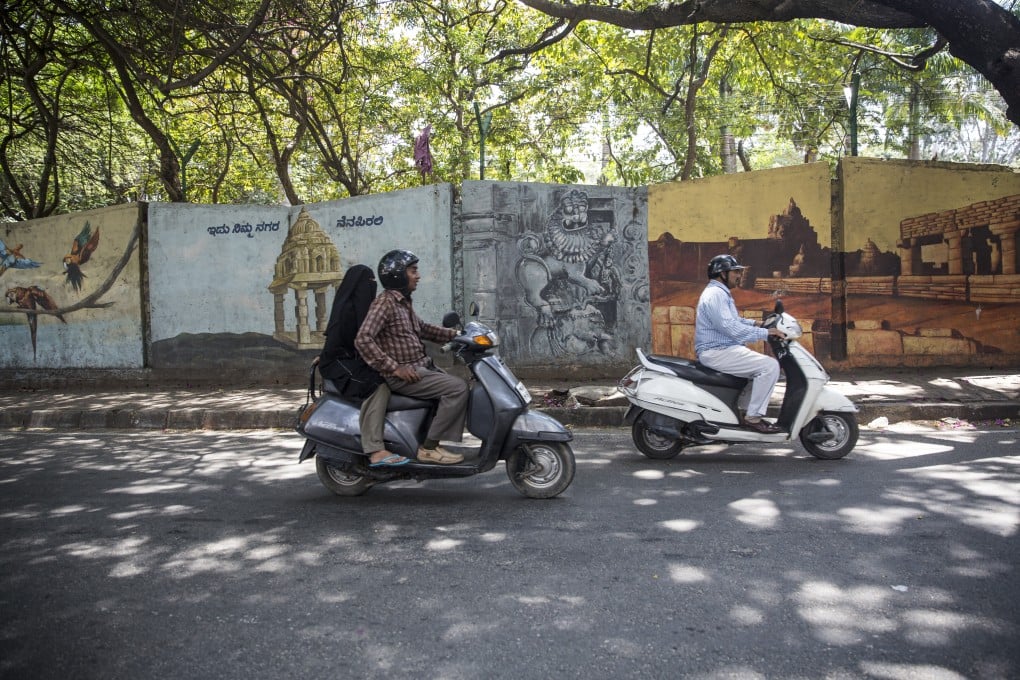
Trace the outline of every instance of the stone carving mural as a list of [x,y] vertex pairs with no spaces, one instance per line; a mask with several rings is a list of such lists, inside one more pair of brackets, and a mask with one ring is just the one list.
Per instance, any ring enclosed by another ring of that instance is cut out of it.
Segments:
[[499,325],[503,339],[505,355],[513,356],[516,365],[547,365],[557,363],[597,366],[631,361],[634,346],[647,342],[649,301],[647,281],[646,236],[646,198],[643,191],[615,188],[478,182],[466,184],[461,215],[465,302],[481,302],[482,317]]

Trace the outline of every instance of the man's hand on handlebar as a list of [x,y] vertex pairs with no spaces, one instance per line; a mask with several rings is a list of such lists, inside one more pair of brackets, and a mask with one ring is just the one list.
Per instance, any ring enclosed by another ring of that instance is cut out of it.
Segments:
[[768,328],[768,335],[771,337],[777,337],[784,340],[787,338],[786,334],[775,326]]

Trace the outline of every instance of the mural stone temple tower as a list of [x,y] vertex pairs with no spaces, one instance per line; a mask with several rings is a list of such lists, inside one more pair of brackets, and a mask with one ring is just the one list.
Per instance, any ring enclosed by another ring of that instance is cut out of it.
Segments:
[[[276,260],[274,278],[269,288],[274,297],[275,339],[297,349],[316,349],[321,347],[328,311],[326,304],[326,293],[330,287],[337,287],[343,276],[338,250],[317,222],[302,208],[295,222],[291,227]],[[288,290],[294,290],[296,328],[291,330],[286,329],[285,296]],[[308,304],[308,290],[314,291],[315,317],[314,324],[310,323]]]

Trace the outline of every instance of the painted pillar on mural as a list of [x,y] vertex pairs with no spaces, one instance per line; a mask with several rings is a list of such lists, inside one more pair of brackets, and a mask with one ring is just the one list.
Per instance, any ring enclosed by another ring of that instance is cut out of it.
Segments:
[[[339,254],[336,247],[314,219],[302,208],[294,224],[290,229],[276,261],[274,278],[269,288],[274,297],[275,339],[297,349],[318,349],[322,344],[327,312],[326,303],[326,293],[330,287],[336,288],[343,277]],[[285,295],[292,291],[295,299],[295,329],[287,329],[284,324]],[[308,290],[313,291],[315,304],[315,318],[313,323],[309,316]]]

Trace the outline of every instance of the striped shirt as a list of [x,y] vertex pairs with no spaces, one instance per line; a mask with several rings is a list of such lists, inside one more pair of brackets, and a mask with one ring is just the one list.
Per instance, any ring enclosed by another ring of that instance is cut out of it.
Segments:
[[709,281],[699,300],[696,312],[695,351],[698,355],[707,350],[720,349],[765,340],[768,336],[768,329],[756,327],[754,320],[743,318],[738,313],[731,292],[725,284],[714,279]]
[[414,312],[411,299],[398,290],[386,290],[372,302],[354,341],[355,347],[367,363],[385,376],[392,375],[401,364],[416,367],[426,366],[430,363],[422,339],[439,343],[448,341],[456,335],[455,330],[425,323]]

